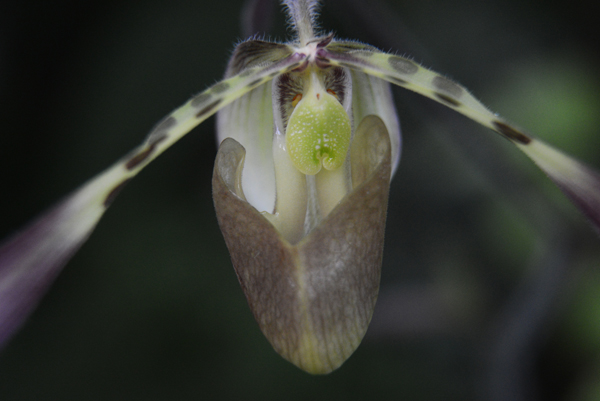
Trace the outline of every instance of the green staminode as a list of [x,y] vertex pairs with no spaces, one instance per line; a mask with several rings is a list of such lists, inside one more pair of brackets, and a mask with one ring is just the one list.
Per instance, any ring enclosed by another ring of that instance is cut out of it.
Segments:
[[345,110],[336,97],[328,92],[322,82],[317,72],[311,71],[305,79],[305,92],[290,117],[286,132],[286,146],[293,164],[301,172],[308,175],[315,175],[320,171],[322,166],[328,170],[335,170],[343,165],[349,148],[351,136],[351,126],[349,117]]

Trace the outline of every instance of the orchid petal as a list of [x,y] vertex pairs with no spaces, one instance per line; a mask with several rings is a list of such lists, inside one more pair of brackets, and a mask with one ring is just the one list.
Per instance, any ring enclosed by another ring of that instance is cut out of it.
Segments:
[[588,166],[574,159],[538,140],[533,139],[529,144],[525,145],[518,144],[517,146],[533,160],[563,192],[572,202],[588,219],[599,235],[600,233],[600,174]]
[[281,59],[263,63],[259,66],[247,65],[240,73],[218,83],[190,100],[168,116],[152,130],[143,144],[44,214],[29,226],[0,247],[0,347],[15,333],[63,267],[89,236],[105,211],[125,184],[160,154],[196,126],[222,108],[241,96],[272,79],[272,74],[296,68],[302,60],[302,55],[289,55]]
[[47,212],[0,247],[0,346],[4,344],[18,329],[37,304],[62,268],[86,240],[107,208],[129,180],[118,167],[111,169],[88,183]]
[[452,80],[425,68],[406,58],[381,52],[370,46],[354,42],[334,42],[325,48],[320,50],[319,55],[322,61],[352,69],[382,79],[430,98],[454,110],[495,131],[514,144],[534,161],[557,185],[586,217],[593,227],[600,233],[600,184],[599,173],[563,153],[556,150],[549,145],[512,125],[488,109],[464,88]]

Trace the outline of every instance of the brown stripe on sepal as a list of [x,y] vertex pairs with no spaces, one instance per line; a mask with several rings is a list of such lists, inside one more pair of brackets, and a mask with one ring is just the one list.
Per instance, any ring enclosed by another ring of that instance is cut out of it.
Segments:
[[242,198],[236,188],[245,153],[243,147],[233,139],[223,141],[216,159],[213,180],[213,198],[219,224],[229,250],[235,270],[250,307],[262,331],[277,352],[283,357],[309,373],[322,374],[328,373],[339,367],[357,348],[365,333],[373,312],[379,286],[386,212],[391,169],[389,137],[384,127],[385,135],[372,136],[383,140],[387,146],[369,146],[368,151],[378,157],[378,163],[366,165],[365,177],[311,233],[295,245],[290,245],[268,220]]

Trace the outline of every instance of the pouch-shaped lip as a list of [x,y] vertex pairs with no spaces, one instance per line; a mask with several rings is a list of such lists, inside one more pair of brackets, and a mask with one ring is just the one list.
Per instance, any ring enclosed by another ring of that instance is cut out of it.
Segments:
[[213,197],[219,223],[232,259],[235,270],[251,309],[262,331],[278,353],[305,371],[312,373],[328,373],[340,366],[357,348],[365,333],[373,312],[379,286],[385,224],[391,168],[390,139],[384,124],[378,117],[368,115],[363,122],[368,128],[358,129],[351,150],[351,159],[357,160],[352,176],[356,178],[354,188],[312,232],[295,245],[291,245],[263,215],[241,197],[239,182],[244,160],[245,149],[231,137],[223,141],[216,159],[213,177]]

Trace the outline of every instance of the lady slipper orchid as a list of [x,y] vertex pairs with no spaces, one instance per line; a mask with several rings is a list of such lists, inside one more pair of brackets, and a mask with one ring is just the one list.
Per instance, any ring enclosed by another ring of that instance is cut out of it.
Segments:
[[213,174],[213,195],[216,212],[237,276],[259,326],[276,351],[303,370],[312,373],[327,373],[339,367],[356,350],[368,327],[378,293],[389,182],[400,160],[400,129],[390,90],[390,83],[424,95],[499,133],[532,159],[600,231],[600,174],[558,151],[491,112],[460,85],[407,59],[355,41],[338,40],[333,34],[320,34],[315,27],[317,0],[284,0],[296,38],[287,44],[250,39],[236,46],[223,80],[193,98],[162,120],[136,149],[70,195],[0,247],[0,344],[5,344],[26,319],[64,265],[90,235],[100,218],[129,180],[187,132],[217,112],[219,150]]

